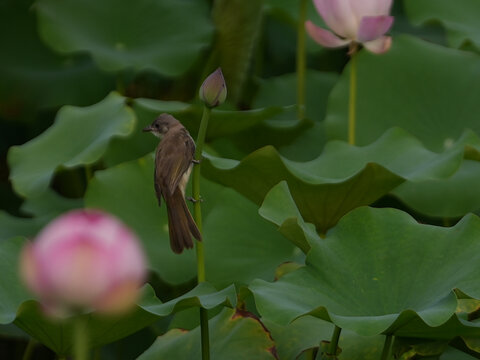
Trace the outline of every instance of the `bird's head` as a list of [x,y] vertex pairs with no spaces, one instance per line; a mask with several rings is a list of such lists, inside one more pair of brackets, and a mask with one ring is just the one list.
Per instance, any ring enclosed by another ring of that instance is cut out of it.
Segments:
[[173,127],[180,124],[179,121],[169,114],[163,113],[152,122],[152,124],[144,128],[142,132],[150,132],[157,137],[161,138]]

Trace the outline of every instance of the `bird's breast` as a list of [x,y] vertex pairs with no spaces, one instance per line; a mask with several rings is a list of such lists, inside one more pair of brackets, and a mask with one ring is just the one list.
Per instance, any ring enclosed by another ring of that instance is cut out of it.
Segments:
[[178,187],[179,187],[181,191],[183,196],[185,197],[185,192],[186,186],[188,182],[192,169],[192,164],[185,172],[180,179]]

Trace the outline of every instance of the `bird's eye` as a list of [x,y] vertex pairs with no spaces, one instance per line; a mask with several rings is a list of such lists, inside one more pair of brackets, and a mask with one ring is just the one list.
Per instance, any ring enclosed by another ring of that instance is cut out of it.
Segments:
[[159,124],[157,122],[154,126],[156,126],[154,127],[158,129],[159,128]]

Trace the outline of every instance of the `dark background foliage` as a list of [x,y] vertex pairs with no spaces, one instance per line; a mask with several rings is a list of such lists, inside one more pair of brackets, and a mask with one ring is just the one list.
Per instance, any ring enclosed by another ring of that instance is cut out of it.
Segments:
[[[95,356],[102,359],[186,359],[199,358],[198,306],[210,309],[213,359],[293,359],[330,338],[334,324],[343,327],[340,359],[379,359],[385,335],[395,335],[394,355],[398,358],[469,359],[480,358],[478,314],[480,290],[477,278],[479,224],[475,214],[480,209],[479,166],[480,32],[480,3],[475,0],[395,0],[392,50],[380,57],[362,51],[358,58],[358,148],[346,145],[349,59],[345,49],[325,50],[307,38],[306,119],[296,118],[296,43],[299,1],[287,0],[242,1],[238,0],[101,0],[0,0],[0,274],[0,354],[7,359],[21,359],[28,344],[33,344],[33,359],[50,359],[70,353],[69,326],[59,327],[43,318],[36,302],[32,301],[17,277],[17,257],[22,245],[55,216],[70,209],[84,206],[103,209],[118,216],[139,234],[149,258],[151,274],[144,296],[133,313],[120,320],[89,315]],[[173,113],[196,136],[202,111],[197,93],[204,78],[221,65],[228,88],[228,102],[212,112],[202,173],[207,285],[195,288],[195,259],[192,251],[178,256],[169,251],[165,209],[157,207],[152,182],[154,138],[140,131],[161,112]],[[323,24],[310,1],[306,18]],[[288,294],[298,294],[303,301],[291,302]]]

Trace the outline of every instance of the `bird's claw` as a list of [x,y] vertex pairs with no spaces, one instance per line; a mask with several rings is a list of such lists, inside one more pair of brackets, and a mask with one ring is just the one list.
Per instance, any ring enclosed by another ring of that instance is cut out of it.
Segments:
[[187,197],[186,199],[192,202],[192,203],[196,203],[199,202],[203,203],[204,201],[202,197],[201,196],[198,200],[193,198],[194,197]]

